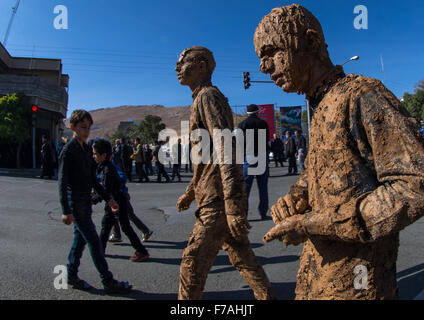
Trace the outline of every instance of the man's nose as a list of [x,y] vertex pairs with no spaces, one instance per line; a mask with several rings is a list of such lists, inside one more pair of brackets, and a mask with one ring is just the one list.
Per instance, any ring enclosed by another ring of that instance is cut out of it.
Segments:
[[271,73],[274,71],[274,65],[272,59],[268,58],[264,58],[261,60],[260,69],[261,72],[266,74]]

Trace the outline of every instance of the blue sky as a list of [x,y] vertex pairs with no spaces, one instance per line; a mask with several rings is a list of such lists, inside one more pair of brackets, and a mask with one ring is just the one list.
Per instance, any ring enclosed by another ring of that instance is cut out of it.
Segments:
[[[123,0],[117,1],[83,0],[22,0],[6,47],[13,56],[20,56],[50,58],[59,58],[63,60],[64,72],[70,74],[69,111],[79,108],[85,108],[89,110],[126,105],[161,104],[169,107],[192,104],[190,88],[179,85],[174,69],[179,53],[188,46],[197,45],[205,46],[213,51],[218,64],[212,80],[229,99],[231,105],[260,104],[276,103],[280,106],[304,105],[304,96],[287,94],[273,84],[253,84],[249,90],[244,90],[242,82],[242,71],[250,71],[252,80],[270,80],[259,72],[259,60],[254,52],[253,33],[261,18],[270,12],[272,8],[294,3],[290,1],[257,0],[173,1],[164,0],[154,1]],[[424,0],[407,0],[403,1],[357,0],[300,0],[296,2],[308,8],[322,23],[332,62],[339,64],[358,54],[361,60],[345,65],[346,73],[356,73],[380,79],[399,98],[406,92],[412,92],[416,83],[424,77],[424,45],[422,34],[424,30]],[[0,0],[0,39],[3,40],[13,5],[17,0]],[[64,5],[68,8],[69,30],[57,30],[52,26],[56,16],[53,12],[55,5]],[[353,23],[356,16],[353,11],[356,5],[365,5],[368,10],[368,30],[355,30]],[[385,64],[382,72],[381,56]]]

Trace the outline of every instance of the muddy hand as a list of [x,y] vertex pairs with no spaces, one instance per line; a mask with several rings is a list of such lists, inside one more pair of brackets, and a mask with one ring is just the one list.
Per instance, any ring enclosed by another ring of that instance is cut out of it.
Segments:
[[239,216],[231,215],[227,215],[227,223],[230,230],[232,236],[237,240],[242,240],[248,233],[251,228],[250,224],[249,224],[246,216],[244,215]]
[[186,194],[183,194],[178,200],[177,204],[176,205],[178,212],[180,212],[189,209],[190,205],[192,201],[190,197]]

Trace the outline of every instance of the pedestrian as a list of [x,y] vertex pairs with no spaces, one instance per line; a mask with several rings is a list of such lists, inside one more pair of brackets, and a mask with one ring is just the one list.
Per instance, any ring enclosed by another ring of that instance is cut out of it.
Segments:
[[86,290],[91,290],[92,286],[78,277],[78,270],[85,245],[88,244],[92,259],[100,275],[106,293],[129,293],[133,286],[125,282],[121,282],[114,279],[103,254],[101,243],[92,220],[91,193],[92,188],[106,200],[112,211],[116,211],[120,208],[97,180],[90,151],[86,143],[93,121],[91,116],[86,110],[75,110],[70,116],[70,127],[73,132],[73,137],[64,147],[60,155],[59,166],[59,196],[62,209],[62,222],[67,225],[74,223],[74,240],[68,258],[69,262],[67,266],[68,283],[75,288]]
[[271,150],[273,153],[274,163],[275,161],[275,167],[278,167],[278,163],[280,163],[280,167],[284,167],[283,161],[284,159],[284,145],[282,140],[274,132],[273,137],[273,138],[271,142]]
[[174,159],[173,160],[173,169],[171,179],[173,182],[176,175],[178,178],[178,182],[181,182],[181,177],[180,173],[182,156],[182,152],[181,139],[178,139],[178,143],[173,146],[172,155]]
[[131,157],[133,153],[133,149],[129,144],[127,138],[123,138],[122,144],[123,143],[122,153],[124,168],[124,173],[125,173],[127,177],[129,182],[133,182],[132,181],[133,161]]
[[295,139],[297,150],[297,159],[298,163],[299,173],[301,173],[305,170],[306,170],[304,163],[307,153],[307,146],[306,139],[302,134],[302,130],[298,129],[299,130],[295,130],[295,134],[296,138]]
[[190,141],[184,146],[184,151],[185,167],[185,171],[187,174],[190,170],[191,174],[193,172],[191,156],[191,145]]
[[[134,255],[130,257],[130,261],[135,262],[141,262],[148,259],[149,255],[146,249],[143,245],[130,224],[128,216],[128,198],[125,193],[121,179],[115,167],[110,160],[112,157],[112,147],[109,141],[103,139],[99,139],[93,143],[93,157],[97,164],[97,174],[99,177],[100,182],[107,192],[113,196],[119,206],[119,210],[115,213],[111,209],[106,203],[105,208],[105,214],[102,220],[102,227],[100,235],[100,239],[103,247],[103,253],[105,253],[107,243],[111,230],[114,225],[117,217],[124,233],[128,238],[135,251]],[[95,205],[102,200],[102,195],[96,195],[92,200]]]
[[[243,121],[239,124],[238,128],[242,130],[246,141],[247,139],[247,130],[253,130],[254,134],[254,147],[253,154],[248,154],[248,151],[246,147],[244,148],[245,152],[243,171],[243,177],[246,184],[247,201],[246,216],[248,213],[248,203],[251,189],[255,178],[257,183],[259,194],[259,200],[258,212],[262,220],[266,220],[267,213],[269,208],[268,191],[268,181],[269,161],[268,156],[270,148],[268,143],[269,139],[269,128],[267,122],[258,117],[259,107],[254,104],[247,106],[247,110],[248,118]],[[263,173],[258,175],[249,175],[248,172],[249,168],[257,168],[259,164],[249,160],[249,156],[258,161],[258,156],[259,144],[265,145],[266,154],[265,161],[265,169]],[[258,133],[260,129],[265,130],[265,140],[261,141],[260,142]]]
[[[242,166],[235,163],[235,156],[230,164],[225,163],[222,157],[218,165],[211,159],[206,163],[197,164],[193,159],[194,167],[193,178],[185,192],[178,200],[177,207],[179,211],[188,209],[191,203],[196,199],[197,207],[195,215],[196,221],[187,245],[183,253],[180,270],[180,279],[178,299],[183,300],[197,300],[201,299],[208,274],[220,249],[226,250],[231,262],[237,269],[252,289],[256,299],[271,299],[275,298],[274,292],[265,272],[255,256],[248,238],[248,231],[250,227],[246,215],[246,195],[242,172]],[[182,52],[176,66],[179,82],[190,87],[194,101],[190,113],[190,133],[199,128],[205,128],[212,138],[214,129],[227,130],[233,131],[233,114],[226,98],[211,82],[211,77],[216,64],[213,55],[206,47],[189,47]],[[192,140],[193,147],[205,142],[201,139]],[[236,153],[235,143],[232,143],[232,155]],[[224,152],[225,148],[214,147]],[[213,142],[208,147],[214,148]],[[218,156],[226,156],[222,153]]]
[[113,161],[120,169],[120,170],[124,171],[124,165],[123,150],[123,146],[121,142],[121,139],[116,139],[115,142],[115,146],[113,147],[113,151],[112,155]]
[[[127,178],[125,174],[119,169],[113,161],[111,162],[115,167],[120,178],[123,192],[126,197],[127,203],[127,211],[129,219],[143,234],[141,241],[144,242],[149,239],[153,232],[136,216],[132,205],[130,201],[130,195],[128,191],[128,187],[126,186]],[[116,220],[111,233],[108,241],[114,243],[118,242],[122,242],[121,235],[121,230],[118,219],[114,219]],[[101,178],[98,176],[99,180]]]
[[153,151],[153,160],[155,161],[155,165],[157,169],[157,182],[161,183],[162,181],[162,176],[164,177],[167,183],[170,182],[170,179],[165,169],[164,165],[160,162],[159,155],[160,150],[163,142],[155,141],[155,147]]
[[135,161],[136,168],[136,172],[139,178],[139,183],[143,182],[143,178],[146,183],[150,181],[148,176],[144,170],[143,168],[144,160],[144,151],[141,144],[141,139],[137,137],[134,141],[136,148],[135,152],[132,155]]
[[297,150],[296,143],[293,137],[292,136],[292,132],[288,130],[285,134],[286,138],[285,144],[286,156],[288,160],[289,164],[288,171],[288,175],[293,175],[297,174],[298,171],[296,161],[296,156]]
[[148,144],[145,144],[144,147],[145,168],[145,171],[147,175],[154,175],[154,171],[152,165],[152,160],[153,158],[152,151]]
[[41,157],[41,162],[42,170],[40,178],[43,179],[45,176],[49,178],[47,179],[52,179],[52,176],[54,176],[54,157],[50,143],[46,135],[42,136]]

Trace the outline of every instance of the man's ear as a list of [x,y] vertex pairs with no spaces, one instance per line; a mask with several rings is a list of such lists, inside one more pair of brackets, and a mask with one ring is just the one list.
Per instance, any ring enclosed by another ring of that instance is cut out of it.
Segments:
[[75,131],[75,126],[72,124],[70,124],[70,129],[73,131]]
[[327,44],[323,44],[323,40],[321,36],[316,30],[312,29],[308,29],[306,33],[307,40],[308,42],[308,46],[309,50],[317,55],[321,60],[325,58],[326,52]]
[[319,50],[321,41],[320,37],[317,31],[312,29],[308,29],[306,32],[306,35],[308,43],[309,48],[315,52]]

